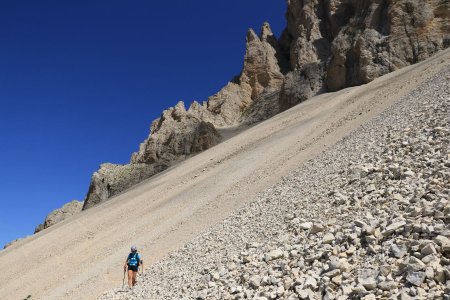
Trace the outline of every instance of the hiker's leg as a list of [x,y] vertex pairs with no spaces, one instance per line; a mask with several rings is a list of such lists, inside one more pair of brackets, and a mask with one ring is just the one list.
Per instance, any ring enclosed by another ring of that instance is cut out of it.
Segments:
[[133,270],[128,269],[128,284],[130,288],[134,285],[133,282],[133,272],[134,274]]
[[134,286],[136,283],[136,278],[137,272],[133,271],[133,276],[132,285]]

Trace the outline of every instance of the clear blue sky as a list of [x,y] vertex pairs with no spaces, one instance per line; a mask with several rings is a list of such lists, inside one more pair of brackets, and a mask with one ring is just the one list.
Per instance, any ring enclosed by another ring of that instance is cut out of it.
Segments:
[[150,123],[166,108],[175,105],[179,99],[189,103],[195,100],[202,101],[216,92],[241,70],[245,51],[245,33],[250,26],[258,31],[263,22],[268,20],[277,36],[284,28],[286,3],[282,0],[269,0],[189,1],[183,0],[161,1],[68,0],[42,1],[0,0],[0,142],[0,197],[1,201],[0,220],[0,248],[7,242],[33,233],[35,226],[42,222],[47,213],[74,199],[81,200],[85,197],[92,174],[102,162],[127,163],[131,155],[148,135]]

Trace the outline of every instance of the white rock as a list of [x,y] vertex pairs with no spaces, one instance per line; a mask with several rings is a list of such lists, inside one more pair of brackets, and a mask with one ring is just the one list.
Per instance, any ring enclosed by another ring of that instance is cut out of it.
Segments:
[[393,255],[397,258],[401,258],[407,254],[407,249],[405,245],[401,245],[393,244],[391,247],[391,251]]
[[426,276],[425,272],[411,272],[407,275],[406,279],[407,281],[416,286],[420,286],[424,281],[426,277]]
[[403,173],[404,175],[404,176],[408,177],[412,177],[416,175],[415,174],[413,171],[409,170]]
[[270,261],[284,257],[283,256],[283,251],[280,249],[275,249],[265,254],[265,261]]
[[450,239],[447,238],[447,237],[440,235],[435,238],[434,239],[435,243],[441,246],[441,250],[444,251],[450,251]]
[[419,271],[425,268],[426,266],[422,261],[417,258],[413,256],[409,258],[407,265],[408,270],[411,271]]
[[324,244],[330,244],[335,240],[335,236],[331,233],[326,233],[322,240],[323,245]]
[[319,223],[314,223],[311,228],[310,233],[313,234],[324,231],[325,230],[325,226],[323,224]]
[[396,286],[395,282],[393,281],[381,281],[383,282],[379,282],[378,285],[379,288],[384,291],[389,291],[395,288]]
[[249,281],[250,285],[256,288],[258,288],[260,286],[261,282],[261,277],[256,275],[255,275],[251,277],[250,277]]
[[314,277],[310,276],[306,276],[305,279],[303,286],[308,289],[310,289],[314,291],[318,288],[316,279]]
[[393,223],[386,227],[382,234],[385,238],[386,237],[390,235],[397,230],[405,226],[406,224],[406,222],[404,221],[401,221]]
[[300,229],[304,230],[308,230],[312,228],[313,224],[312,222],[304,222],[300,224],[299,225]]
[[376,190],[376,188],[374,184],[370,184],[366,189],[366,192],[370,193]]
[[363,286],[364,288],[368,290],[372,290],[376,288],[377,286],[377,277],[379,273],[377,270],[371,269],[365,269],[363,270],[362,270],[360,275],[358,279],[359,284]]

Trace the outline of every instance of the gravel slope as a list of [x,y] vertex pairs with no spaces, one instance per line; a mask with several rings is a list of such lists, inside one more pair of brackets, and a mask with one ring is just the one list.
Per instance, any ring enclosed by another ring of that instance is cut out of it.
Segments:
[[[122,265],[131,244],[138,244],[148,266],[155,264],[149,271],[154,282],[149,284],[167,296],[160,296],[151,288],[147,291],[149,299],[179,298],[177,287],[181,287],[198,278],[198,268],[214,263],[220,258],[240,253],[247,241],[256,241],[279,236],[288,212],[293,210],[290,200],[281,206],[277,199],[297,198],[299,207],[305,206],[309,217],[326,213],[330,208],[328,201],[319,201],[318,195],[327,195],[326,191],[319,187],[322,178],[334,178],[338,182],[339,176],[324,175],[315,170],[333,166],[340,161],[333,159],[317,161],[315,166],[307,162],[323,152],[332,151],[337,142],[408,94],[429,78],[441,72],[443,68],[449,65],[450,51],[447,50],[422,63],[395,72],[366,85],[316,97],[253,127],[222,143],[160,174],[107,202],[57,224],[0,252],[0,269],[10,271],[0,273],[0,299],[22,299],[31,294],[34,299],[95,299],[106,290],[122,285]],[[300,177],[305,183],[294,182],[305,194],[295,191],[291,193],[274,185],[282,179],[282,183],[289,183],[287,175],[301,167],[306,173]],[[209,230],[212,226],[216,229],[183,247],[188,242],[200,234]],[[316,209],[307,205],[310,201],[317,202]],[[272,206],[262,209],[258,208],[273,202]],[[182,248],[164,260],[170,252]],[[337,153],[342,160],[348,155]],[[355,154],[358,145],[368,145],[355,142]],[[217,223],[233,214],[223,223]],[[261,226],[263,220],[268,226]]]
[[393,106],[352,132],[331,148],[323,152],[283,178],[230,216],[147,270],[133,290],[119,288],[105,293],[100,299],[348,299],[448,299],[450,292],[450,106],[450,67],[448,59],[440,59],[439,72],[409,91]]

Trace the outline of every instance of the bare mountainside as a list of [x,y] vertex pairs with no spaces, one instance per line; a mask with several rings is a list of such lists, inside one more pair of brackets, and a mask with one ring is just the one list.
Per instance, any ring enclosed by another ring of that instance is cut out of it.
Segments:
[[[450,51],[446,50],[421,63],[394,72],[365,85],[314,97],[211,148],[139,184],[121,195],[82,212],[11,246],[0,253],[0,269],[10,271],[0,274],[0,299],[22,299],[30,294],[37,299],[92,299],[98,297],[106,290],[122,285],[122,264],[131,244],[138,244],[148,266],[154,264],[198,235],[236,211],[281,180],[285,176],[316,156],[331,150],[338,141],[351,135],[358,128],[390,107],[430,78],[441,73],[450,63]],[[170,277],[166,283],[176,287],[176,277]],[[240,236],[239,230],[234,228],[235,236]],[[227,223],[218,223],[226,230]]]
[[[231,215],[148,269],[132,290],[120,288],[103,293],[102,300],[134,299],[249,299],[258,300],[281,299],[291,300],[308,299],[362,299],[366,300],[381,299],[399,300],[404,299],[448,299],[450,293],[450,65],[444,60],[442,70],[417,86],[384,111],[359,127],[325,151],[318,154],[262,192]],[[384,89],[378,95],[384,97]]]
[[[242,71],[220,91],[202,103],[195,102],[188,108],[181,102],[163,112],[160,118],[152,122],[149,137],[140,146],[127,165],[104,164],[93,174],[83,207],[83,211],[121,193],[132,186],[195,154],[205,150],[221,142],[224,138],[220,133],[223,129],[246,126],[264,120],[313,96],[328,91],[335,91],[351,86],[367,83],[382,75],[420,61],[449,46],[449,2],[441,0],[402,0],[398,1],[378,0],[313,0],[309,1],[289,0],[286,14],[287,26],[279,38],[275,37],[267,23],[263,24],[259,36],[251,28],[246,35],[246,52]],[[64,214],[55,211],[36,229],[36,233],[55,223],[55,215],[71,216],[66,210]]]

